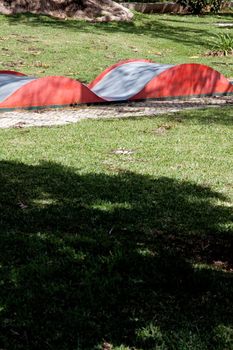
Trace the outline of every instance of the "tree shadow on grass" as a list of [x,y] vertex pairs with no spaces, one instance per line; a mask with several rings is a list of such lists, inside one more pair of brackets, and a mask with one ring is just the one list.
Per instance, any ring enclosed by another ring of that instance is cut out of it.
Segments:
[[[193,123],[201,124],[209,126],[213,126],[217,124],[223,125],[229,127],[233,126],[233,95],[231,99],[231,96],[228,103],[222,105],[217,105],[213,107],[213,103],[209,103],[205,100],[200,100],[196,99],[196,101],[187,99],[181,103],[177,100],[170,101],[167,103],[163,101],[145,101],[145,106],[150,106],[159,109],[164,107],[167,108],[181,108],[181,111],[169,113],[163,116],[165,120],[171,122],[176,122],[188,124]],[[124,117],[124,120],[138,120],[153,119],[156,117],[153,115],[151,116],[142,116]],[[191,108],[187,110],[182,110],[183,107]]]
[[231,310],[233,289],[231,275],[233,238],[229,226],[232,219],[232,213],[229,207],[221,204],[228,199],[209,188],[165,177],[157,178],[128,172],[116,175],[98,174],[78,174],[77,170],[46,162],[33,166],[12,162],[0,162],[0,169],[1,277],[0,347],[6,349],[92,349],[105,340],[118,345],[123,344],[144,349],[222,349],[230,344],[231,328],[233,317]]
[[[10,25],[17,25],[20,23],[30,26],[47,27],[65,30],[71,30],[77,32],[93,33],[96,34],[106,35],[106,33],[126,33],[136,35],[144,35],[153,38],[168,39],[172,42],[177,43],[182,43],[187,46],[191,46],[195,45],[202,46],[208,49],[212,46],[205,37],[213,35],[210,27],[210,29],[197,28],[195,29],[189,26],[183,26],[181,22],[175,26],[167,21],[164,21],[161,25],[161,18],[157,19],[156,16],[149,18],[145,17],[144,20],[140,20],[139,24],[135,25],[135,22],[120,22],[98,23],[89,23],[84,21],[70,20],[65,21],[51,18],[51,17],[42,15],[24,14],[19,14],[15,15],[6,16],[6,17]],[[141,14],[136,16],[141,18]]]

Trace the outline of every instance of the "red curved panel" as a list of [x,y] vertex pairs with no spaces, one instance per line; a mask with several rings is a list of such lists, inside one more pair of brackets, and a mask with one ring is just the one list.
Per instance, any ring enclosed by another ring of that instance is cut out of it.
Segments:
[[117,63],[111,66],[106,69],[92,81],[92,82],[87,85],[90,89],[94,88],[95,85],[104,78],[105,75],[117,67],[122,65],[126,63],[135,62],[148,62],[148,63],[152,62],[151,60],[143,59],[127,59],[129,60],[124,60],[120,61]]
[[19,72],[8,70],[0,70],[0,74],[9,74],[19,76],[27,76],[24,74]]
[[45,106],[68,105],[82,103],[94,103],[103,102],[103,99],[94,94],[90,89],[83,84],[75,80],[69,78],[54,76],[37,79],[27,84],[20,88],[14,93],[4,101],[0,104],[0,108],[21,108],[32,107]]
[[168,69],[153,79],[137,94],[129,99],[132,100],[155,98],[163,98],[185,96],[191,96],[220,94],[233,93],[233,85],[220,73],[210,67],[199,64],[181,64]]

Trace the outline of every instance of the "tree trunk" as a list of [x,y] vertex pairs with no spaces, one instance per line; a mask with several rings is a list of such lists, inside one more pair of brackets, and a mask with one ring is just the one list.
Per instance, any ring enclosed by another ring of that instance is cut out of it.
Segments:
[[111,0],[41,0],[0,0],[0,13],[7,14],[23,13],[28,12],[39,14],[43,14],[50,15],[54,17],[63,18],[72,18],[83,19],[91,21],[130,21],[134,15],[130,11],[121,5]]

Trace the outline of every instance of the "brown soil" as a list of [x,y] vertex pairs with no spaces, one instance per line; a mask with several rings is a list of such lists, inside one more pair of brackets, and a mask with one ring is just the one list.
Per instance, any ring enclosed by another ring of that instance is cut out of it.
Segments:
[[233,56],[233,50],[228,51],[218,50],[214,50],[210,51],[203,55],[207,57],[209,56],[218,57],[229,56]]
[[133,15],[130,10],[115,2],[111,0],[42,0],[0,0],[0,12],[7,15],[20,13],[24,13],[28,12],[38,14],[44,14],[59,18],[67,18],[84,19],[90,21],[129,21],[132,19]]

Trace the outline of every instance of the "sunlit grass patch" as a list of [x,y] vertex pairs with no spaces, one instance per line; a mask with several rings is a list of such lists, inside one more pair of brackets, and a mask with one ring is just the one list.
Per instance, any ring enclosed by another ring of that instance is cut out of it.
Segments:
[[[0,50],[1,54],[0,69],[8,69],[21,71],[25,73],[38,76],[55,75],[62,75],[76,78],[84,82],[89,82],[110,65],[122,59],[135,58],[143,58],[150,59],[156,62],[174,64],[195,62],[209,65],[227,76],[232,77],[233,69],[231,57],[210,57],[205,55],[212,47],[213,37],[220,31],[216,24],[222,21],[232,23],[232,18],[226,15],[206,16],[201,17],[195,16],[155,15],[148,15],[136,14],[133,23],[89,23],[71,20],[63,21],[43,16],[23,15],[0,17],[1,28],[0,41]],[[231,29],[222,28],[222,34],[231,33]]]

